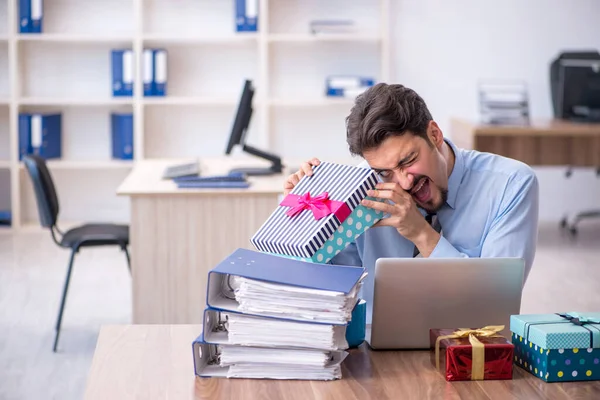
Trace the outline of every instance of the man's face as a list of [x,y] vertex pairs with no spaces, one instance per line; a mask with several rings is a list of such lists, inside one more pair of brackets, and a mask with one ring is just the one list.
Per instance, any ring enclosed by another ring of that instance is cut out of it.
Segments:
[[388,137],[379,147],[364,152],[363,156],[373,170],[377,172],[384,182],[393,182],[397,183],[410,194],[418,206],[429,212],[437,212],[447,201],[448,179],[447,163],[442,155],[443,137],[434,121],[429,124],[428,134],[431,144],[421,137],[408,133],[398,136]]

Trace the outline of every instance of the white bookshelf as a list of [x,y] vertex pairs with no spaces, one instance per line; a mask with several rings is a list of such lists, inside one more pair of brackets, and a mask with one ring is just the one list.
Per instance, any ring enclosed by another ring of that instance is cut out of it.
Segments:
[[[18,0],[0,0],[0,194],[0,209],[12,209],[13,229],[38,224],[38,214],[29,178],[18,158],[18,112],[39,111],[59,111],[63,113],[62,159],[47,162],[56,182],[61,208],[60,221],[129,221],[128,199],[115,196],[116,189],[137,160],[152,158],[220,156],[224,153],[244,79],[251,79],[256,89],[253,104],[253,114],[247,138],[250,144],[285,157],[303,158],[307,157],[338,158],[348,155],[345,140],[345,120],[354,99],[327,98],[324,94],[326,76],[335,74],[372,76],[378,81],[390,81],[389,0],[259,0],[259,32],[235,33],[234,0],[45,0],[43,34],[18,34]],[[144,97],[141,84],[142,51],[146,48],[165,48],[168,53],[168,84],[166,97]],[[117,48],[132,48],[136,63],[134,96],[127,98],[112,97],[110,51]],[[134,161],[111,160],[110,112],[132,112],[134,116]],[[310,20],[328,18],[354,19],[358,28],[353,34],[311,35],[308,28]]]

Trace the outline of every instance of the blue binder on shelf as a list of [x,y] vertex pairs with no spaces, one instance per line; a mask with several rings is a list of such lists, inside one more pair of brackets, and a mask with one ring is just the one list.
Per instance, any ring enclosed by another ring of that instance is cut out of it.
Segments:
[[42,33],[43,13],[43,0],[31,0],[31,16],[30,33]]
[[143,49],[143,91],[144,96],[152,96],[154,88],[154,51],[151,49]]
[[134,136],[133,127],[133,114],[129,113],[121,114],[115,113],[111,113],[111,127],[112,149],[112,159],[129,160],[133,160],[133,134]]
[[236,16],[236,32],[256,32],[258,29],[258,0],[235,0]]
[[42,33],[43,11],[43,0],[19,0],[18,4],[19,22],[19,33]]
[[167,56],[168,54],[166,49],[144,49],[143,54],[143,82],[144,96],[166,96],[167,92],[168,69]]
[[116,50],[112,50],[111,57],[112,55],[112,86],[113,96],[133,96],[133,82],[134,68],[133,51],[129,49],[118,49]]
[[356,76],[331,76],[326,78],[326,96],[335,97],[356,97],[356,96],[375,84],[375,78]]
[[46,159],[61,158],[62,154],[62,115],[60,114],[19,114],[19,154],[20,160],[24,154],[34,154]]
[[166,96],[167,92],[168,69],[167,62],[167,51],[164,49],[153,49],[153,63],[154,75],[152,95],[155,96]]
[[11,210],[0,210],[0,225],[5,226],[9,226],[11,225],[12,215]]
[[19,152],[19,160],[22,160],[23,156],[28,155],[34,153],[31,144],[31,114],[19,114],[18,121],[18,130]]
[[[207,307],[227,311],[242,312],[231,287],[228,283],[229,276],[238,276],[256,280],[298,287],[349,294],[362,280],[366,270],[360,267],[337,265],[328,265],[297,260],[286,257],[240,248],[235,251],[223,260],[209,272],[207,288]],[[252,314],[254,315],[277,318],[284,318],[299,321],[307,321],[315,323],[332,323],[312,319],[308,320],[291,316],[280,316],[276,317],[266,314]]]
[[19,33],[31,33],[31,0],[19,0],[18,7],[19,5]]

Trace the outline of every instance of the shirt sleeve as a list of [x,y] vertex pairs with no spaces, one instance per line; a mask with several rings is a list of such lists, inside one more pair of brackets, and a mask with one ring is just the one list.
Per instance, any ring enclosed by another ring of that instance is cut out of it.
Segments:
[[357,247],[356,242],[353,242],[350,244],[339,253],[332,258],[328,263],[334,265],[340,265],[357,266],[362,267],[363,265]]
[[[539,212],[539,188],[537,178],[531,169],[528,174],[520,179],[509,183],[497,215],[494,219],[483,241],[481,253],[481,258],[506,257],[516,257],[525,259],[525,279],[526,279],[533,263],[537,244],[537,239]],[[443,235],[429,257],[445,258],[469,257],[457,250]]]

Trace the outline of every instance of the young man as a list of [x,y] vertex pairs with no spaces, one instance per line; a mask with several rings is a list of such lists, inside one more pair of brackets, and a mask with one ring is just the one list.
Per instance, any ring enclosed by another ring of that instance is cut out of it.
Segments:
[[[414,91],[401,85],[380,83],[358,96],[347,120],[347,141],[351,153],[363,157],[370,168],[377,172],[383,181],[369,195],[387,202],[363,201],[365,206],[383,211],[389,215],[363,234],[352,244],[334,258],[331,263],[364,266],[370,273],[363,290],[363,297],[370,303],[373,295],[373,272],[376,259],[384,257],[521,257],[526,261],[525,278],[530,271],[536,250],[538,217],[538,182],[532,168],[518,161],[492,154],[460,149],[443,136],[441,129],[433,119],[423,99]],[[320,164],[317,158],[304,163],[298,172],[289,176],[284,185],[286,195],[305,174],[312,175],[312,167]]]

